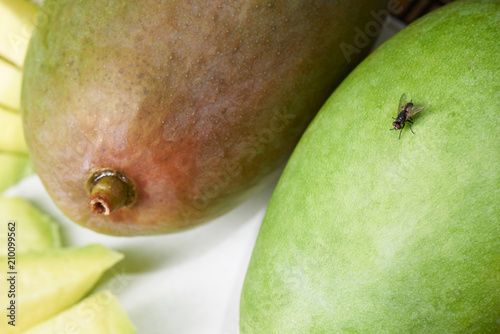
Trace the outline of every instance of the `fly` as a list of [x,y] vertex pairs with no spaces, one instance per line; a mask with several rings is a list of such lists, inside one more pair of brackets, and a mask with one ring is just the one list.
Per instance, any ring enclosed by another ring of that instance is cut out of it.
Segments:
[[407,121],[410,123],[409,126],[412,133],[415,134],[411,128],[411,124],[413,124],[413,120],[412,117],[424,109],[424,105],[415,106],[411,101],[407,103],[407,98],[405,92],[401,96],[398,109],[398,114],[393,123],[393,128],[389,130],[400,130],[399,139]]

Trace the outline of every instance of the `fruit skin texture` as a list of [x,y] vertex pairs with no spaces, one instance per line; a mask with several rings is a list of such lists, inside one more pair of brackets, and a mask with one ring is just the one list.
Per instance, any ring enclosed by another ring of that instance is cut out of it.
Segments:
[[[248,189],[252,189],[287,158],[309,121],[355,62],[348,65],[339,46],[340,41],[352,41],[356,33],[352,28],[373,19],[368,12],[383,6],[384,1],[314,1],[297,0],[284,2],[238,1],[169,1],[161,3],[157,1],[49,1],[42,10],[49,16],[47,24],[37,27],[31,40],[25,64],[22,94],[22,110],[28,147],[37,172],[52,198],[61,210],[74,221],[99,232],[118,235],[156,234],[181,230],[221,215],[239,203]],[[85,186],[91,174],[101,168],[110,168],[123,174],[136,185],[137,199],[133,205],[114,211],[108,216],[91,214],[88,207],[89,193]]]
[[[331,96],[305,133],[288,163],[271,200],[254,249],[242,292],[240,320],[240,333],[500,333],[500,256],[499,131],[500,90],[498,61],[499,45],[500,5],[498,1],[459,1],[421,18],[388,41],[356,68]],[[406,127],[399,141],[397,131],[390,131],[402,92],[426,109],[414,117],[413,134]]]

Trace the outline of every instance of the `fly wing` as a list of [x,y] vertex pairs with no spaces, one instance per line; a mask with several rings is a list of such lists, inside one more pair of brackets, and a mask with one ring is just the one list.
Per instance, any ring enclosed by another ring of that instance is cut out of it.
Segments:
[[400,98],[398,110],[398,114],[407,103],[407,98],[405,93],[403,93]]
[[425,106],[423,105],[419,105],[417,106],[413,106],[413,107],[409,112],[407,115],[407,119],[412,117],[423,110]]

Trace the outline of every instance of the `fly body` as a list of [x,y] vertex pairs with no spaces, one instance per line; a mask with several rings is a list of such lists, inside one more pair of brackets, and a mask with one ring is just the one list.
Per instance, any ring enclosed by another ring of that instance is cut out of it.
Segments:
[[410,125],[414,123],[412,117],[424,109],[424,105],[415,106],[411,101],[407,103],[407,98],[405,92],[401,96],[398,109],[398,114],[393,123],[393,128],[389,130],[400,130],[399,139],[401,136],[402,131],[405,126],[406,122],[409,122],[410,129],[412,133],[414,133]]

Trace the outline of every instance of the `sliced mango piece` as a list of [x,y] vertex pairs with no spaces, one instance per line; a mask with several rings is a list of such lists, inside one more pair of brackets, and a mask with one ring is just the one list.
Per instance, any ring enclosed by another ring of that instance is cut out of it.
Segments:
[[23,154],[14,154],[10,153],[0,152],[0,192],[14,185],[20,180],[25,177],[34,173],[34,169],[28,156]]
[[0,56],[19,67],[22,68],[29,41],[36,19],[39,8],[34,4],[24,0],[2,0],[0,3]]
[[21,117],[19,113],[10,112],[0,107],[0,151],[5,152],[15,153],[28,154],[26,143],[24,136]]
[[76,303],[92,288],[103,273],[117,262],[122,259],[123,255],[109,249],[102,245],[95,244],[77,248],[65,248],[55,249],[38,252],[31,252],[17,255],[13,267],[7,267],[13,264],[4,256],[0,258],[0,298],[0,305],[8,305],[11,309],[4,310],[3,321],[0,321],[0,333],[5,334],[19,333],[55,315]]
[[24,332],[23,334],[45,334],[64,333],[68,332],[82,334],[131,334],[136,333],[135,327],[120,304],[115,295],[110,290],[104,290],[85,299],[79,303],[54,317],[47,320]]
[[22,71],[4,60],[0,57],[0,105],[8,108],[14,111],[18,112],[20,109],[20,97],[21,93]]
[[[60,247],[61,241],[58,226],[48,215],[40,210],[29,202],[21,198],[14,198],[0,197],[0,218],[1,226],[8,226],[0,231],[0,254],[7,256],[9,237],[10,232],[11,242],[14,239],[17,254],[33,251],[38,251]],[[13,230],[9,232],[9,227]]]

